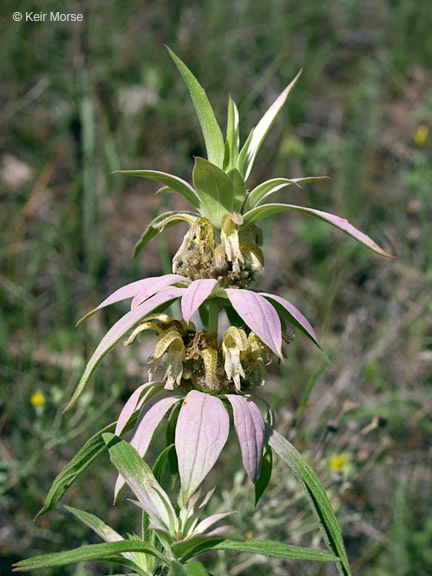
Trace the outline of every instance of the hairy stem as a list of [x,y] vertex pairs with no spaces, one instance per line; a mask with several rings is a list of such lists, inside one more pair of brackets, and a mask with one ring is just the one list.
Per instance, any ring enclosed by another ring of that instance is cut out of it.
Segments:
[[219,309],[219,305],[216,298],[214,298],[209,300],[209,314],[207,332],[209,333],[218,332],[218,323]]

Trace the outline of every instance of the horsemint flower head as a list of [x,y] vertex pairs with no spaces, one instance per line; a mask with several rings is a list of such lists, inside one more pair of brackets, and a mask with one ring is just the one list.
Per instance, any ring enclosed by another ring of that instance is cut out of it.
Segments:
[[[194,494],[216,461],[228,437],[230,413],[232,414],[246,470],[254,483],[259,478],[264,444],[264,420],[260,410],[253,400],[243,395],[265,381],[265,367],[273,355],[283,359],[282,345],[291,324],[300,329],[323,351],[314,329],[295,306],[280,296],[251,290],[249,286],[263,270],[264,258],[261,249],[261,230],[255,225],[259,220],[284,211],[294,211],[320,219],[343,231],[378,254],[390,256],[372,240],[343,218],[315,209],[289,204],[266,202],[272,194],[290,185],[319,180],[323,177],[294,179],[282,178],[270,179],[247,192],[246,182],[261,144],[283,106],[300,73],[295,78],[270,107],[240,149],[238,110],[233,100],[229,98],[227,129],[225,142],[205,92],[185,65],[170,51],[171,56],[189,88],[204,135],[209,160],[196,157],[192,177],[193,185],[173,175],[153,170],[125,171],[121,172],[158,181],[164,186],[160,191],[178,192],[192,204],[194,211],[168,212],[157,216],[148,226],[135,248],[135,255],[154,236],[165,228],[184,221],[190,226],[173,260],[173,273],[160,277],[143,279],[118,289],[86,317],[104,307],[132,297],[131,309],[108,332],[97,347],[67,408],[76,402],[100,361],[119,340],[126,336],[130,344],[141,331],[152,329],[157,333],[156,347],[150,358],[150,381],[136,390],[122,412],[115,432],[120,435],[133,412],[142,410],[131,443],[142,457],[159,422],[168,412],[176,421],[175,443],[183,495],[186,501]],[[217,321],[220,310],[225,310],[231,325],[219,339],[217,332]],[[175,299],[181,302],[182,319],[172,318],[163,313]],[[204,328],[199,331],[190,319],[199,311]],[[157,369],[161,364],[164,372],[158,378]]]

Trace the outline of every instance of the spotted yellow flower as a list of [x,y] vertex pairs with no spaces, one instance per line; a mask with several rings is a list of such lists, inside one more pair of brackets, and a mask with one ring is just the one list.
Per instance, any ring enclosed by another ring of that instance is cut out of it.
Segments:
[[30,404],[35,407],[41,406],[45,406],[46,400],[44,394],[40,391],[35,391],[30,397]]
[[223,336],[222,349],[225,362],[224,366],[226,375],[229,380],[233,380],[237,391],[240,392],[241,388],[240,377],[245,378],[245,373],[240,360],[240,353],[246,351],[248,346],[248,342],[246,334],[244,330],[231,326],[225,332]]

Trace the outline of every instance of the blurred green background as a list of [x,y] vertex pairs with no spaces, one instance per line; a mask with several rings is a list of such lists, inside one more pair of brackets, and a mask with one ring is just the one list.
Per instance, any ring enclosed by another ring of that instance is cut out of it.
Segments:
[[[277,411],[277,427],[302,451],[324,482],[341,523],[354,576],[424,576],[432,574],[431,391],[432,342],[431,321],[432,45],[432,3],[421,0],[275,0],[268,3],[250,0],[221,1],[115,0],[23,2],[2,1],[0,57],[0,200],[1,204],[0,309],[1,398],[0,403],[0,575],[9,575],[11,562],[32,555],[98,541],[61,508],[33,523],[53,479],[88,437],[117,416],[122,400],[146,378],[146,342],[126,353],[121,347],[108,356],[78,407],[65,415],[61,414],[93,349],[121,310],[108,310],[75,329],[75,321],[117,287],[141,277],[166,272],[183,230],[171,228],[166,241],[156,238],[135,262],[131,256],[133,245],[154,214],[167,206],[184,207],[182,198],[154,196],[157,185],[110,174],[115,169],[160,169],[190,180],[194,155],[204,155],[203,143],[188,92],[162,44],[168,44],[191,68],[207,91],[221,125],[225,126],[228,92],[239,105],[242,138],[302,66],[305,71],[268,138],[251,177],[250,187],[269,177],[331,176],[332,180],[285,191],[283,199],[342,215],[397,257],[396,261],[384,261],[347,237],[307,217],[282,215],[264,224],[266,268],[259,287],[285,295],[310,318],[333,362],[325,368],[317,350],[300,334],[290,347],[287,364],[273,370],[263,393]],[[299,484],[277,463],[268,492],[255,510],[249,483],[241,472],[219,478],[215,505],[241,510],[236,523],[258,538],[275,538],[294,544],[322,546]],[[123,532],[136,530],[137,515],[125,501],[115,508],[111,507],[114,472],[102,456],[68,492],[65,502],[98,514]],[[335,575],[334,565],[296,564],[231,554],[209,555],[208,562],[217,574]],[[13,22],[14,11],[83,13],[83,23]],[[81,565],[43,572],[47,575],[83,576],[115,573],[105,566]],[[233,437],[218,470],[236,470],[239,450]]]

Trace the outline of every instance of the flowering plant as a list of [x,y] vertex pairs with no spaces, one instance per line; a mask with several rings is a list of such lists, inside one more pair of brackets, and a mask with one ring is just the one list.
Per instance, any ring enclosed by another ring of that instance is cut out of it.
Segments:
[[[300,72],[274,102],[240,148],[238,109],[230,96],[228,104],[227,131],[225,141],[204,90],[184,63],[169,49],[171,57],[188,86],[202,128],[208,159],[196,157],[192,177],[193,185],[173,175],[153,170],[124,171],[120,172],[157,181],[163,185],[159,192],[178,192],[192,204],[191,211],[170,211],[153,218],[136,246],[135,255],[156,234],[182,221],[190,226],[173,260],[171,274],[139,280],[118,289],[85,317],[125,299],[131,299],[131,309],[114,324],[97,347],[66,410],[76,403],[103,357],[122,339],[131,346],[143,331],[153,330],[157,337],[149,362],[148,381],[137,388],[126,402],[116,422],[93,436],[55,480],[39,516],[53,509],[73,481],[87,468],[97,455],[106,449],[119,474],[115,488],[116,499],[125,483],[132,490],[143,513],[142,535],[124,538],[94,515],[69,507],[69,511],[105,539],[105,543],[18,562],[16,570],[62,565],[83,560],[103,560],[127,566],[135,574],[208,574],[202,564],[191,559],[209,550],[237,550],[281,558],[335,562],[341,575],[351,574],[338,523],[318,478],[292,444],[275,430],[273,413],[269,405],[254,391],[266,382],[266,368],[273,358],[285,359],[283,345],[291,339],[293,326],[307,335],[327,358],[314,329],[301,312],[291,303],[279,296],[250,288],[263,270],[262,233],[256,222],[280,212],[295,211],[328,222],[380,255],[390,256],[343,218],[315,209],[289,204],[268,202],[269,196],[288,186],[323,179],[319,177],[294,179],[273,178],[248,191],[246,183],[261,145],[299,77]],[[269,483],[272,467],[272,450],[286,462],[302,484],[329,551],[325,552],[263,540],[246,540],[230,533],[229,525],[215,526],[232,512],[201,517],[213,491],[202,491],[204,481],[216,463],[227,440],[231,421],[237,434],[243,465],[255,489],[255,501],[259,500]],[[151,471],[144,459],[156,429],[164,418],[168,420],[167,442]],[[172,474],[180,481],[176,507],[161,482],[161,472],[167,460],[171,462]],[[180,315],[167,314],[174,301],[178,301]],[[130,443],[120,437],[133,428]],[[218,322],[224,311],[225,326]]]

